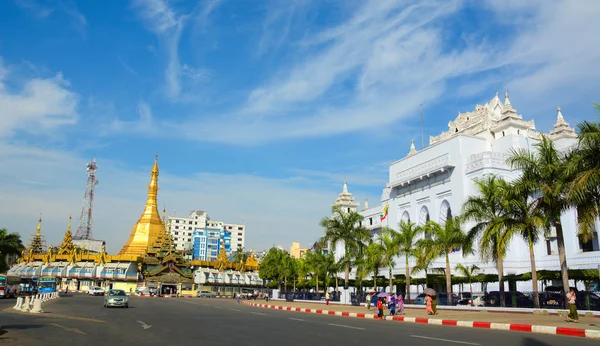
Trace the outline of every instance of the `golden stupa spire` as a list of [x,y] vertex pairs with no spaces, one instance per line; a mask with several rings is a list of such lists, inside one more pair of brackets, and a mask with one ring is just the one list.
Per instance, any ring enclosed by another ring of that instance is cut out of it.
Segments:
[[131,232],[129,239],[118,254],[123,255],[135,255],[137,256],[145,254],[149,246],[152,246],[160,233],[165,231],[165,225],[160,216],[157,205],[158,181],[159,170],[158,165],[158,154],[156,154],[155,160],[151,172],[151,179],[148,188],[148,194],[144,211],[138,221],[134,226]]

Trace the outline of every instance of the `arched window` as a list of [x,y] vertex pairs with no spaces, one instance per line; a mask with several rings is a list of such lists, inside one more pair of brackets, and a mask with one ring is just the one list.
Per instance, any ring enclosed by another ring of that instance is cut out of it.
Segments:
[[403,221],[407,223],[411,222],[410,221],[410,216],[408,212],[409,211],[404,211],[403,215],[402,213],[401,221]]
[[440,207],[439,220],[439,224],[443,227],[445,226],[446,220],[450,219],[452,218],[452,214],[450,205],[448,201],[444,200],[441,204]]
[[419,224],[420,226],[425,225],[426,222],[430,220],[429,212],[427,207],[425,206],[423,206],[420,211],[419,216]]
[[[426,206],[423,206],[420,211],[419,216],[419,226],[423,226],[424,225],[429,221],[430,221],[430,217],[428,209]],[[425,238],[428,239],[432,238],[431,237],[431,235],[429,234],[425,234]]]

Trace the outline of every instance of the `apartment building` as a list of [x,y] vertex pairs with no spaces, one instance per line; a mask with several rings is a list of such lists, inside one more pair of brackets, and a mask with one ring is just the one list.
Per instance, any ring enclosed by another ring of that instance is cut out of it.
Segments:
[[182,251],[188,259],[213,260],[217,257],[222,243],[224,244],[228,257],[234,251],[239,248],[244,248],[245,244],[245,225],[241,224],[231,224],[220,221],[211,220],[206,211],[198,210],[192,210],[187,217],[169,216],[167,223],[167,230],[171,232],[177,250]]

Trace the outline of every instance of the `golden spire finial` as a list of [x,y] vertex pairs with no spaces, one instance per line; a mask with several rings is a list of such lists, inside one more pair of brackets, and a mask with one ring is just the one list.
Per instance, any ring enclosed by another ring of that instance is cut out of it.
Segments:
[[69,216],[68,229],[67,231],[70,233],[71,231],[71,226],[72,216]]
[[158,178],[159,173],[158,162],[158,154],[156,154],[156,155],[153,167],[151,173],[151,178],[150,185],[147,187],[149,188],[147,202],[146,201],[146,206],[153,206],[157,205]]
[[155,158],[154,165],[152,169],[152,173],[154,174],[154,173],[158,174],[159,171],[158,166],[158,153],[156,153]]
[[37,230],[36,235],[36,236],[40,236],[41,234],[41,224],[42,220],[41,215],[38,222]]

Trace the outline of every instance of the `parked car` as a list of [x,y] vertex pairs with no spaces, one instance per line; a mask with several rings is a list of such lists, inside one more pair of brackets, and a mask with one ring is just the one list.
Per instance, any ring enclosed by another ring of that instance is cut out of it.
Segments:
[[600,310],[600,297],[597,293],[588,291],[578,291],[576,294],[576,303],[577,309],[582,310],[592,310],[596,311]]
[[562,290],[562,288],[553,286],[547,286],[544,290],[544,292],[539,294],[540,305],[541,307],[548,308],[563,309],[565,306],[565,296]]
[[129,298],[124,290],[114,289],[110,289],[104,298],[104,306],[105,308],[118,306],[128,308]]
[[419,294],[415,299],[414,304],[417,305],[425,305],[425,299],[426,295],[422,293],[423,294]]
[[[515,291],[505,291],[504,296],[505,306],[508,307],[529,308],[533,308],[533,301],[521,292]],[[500,291],[489,291],[484,297],[484,305],[492,307],[500,307]]]
[[[438,293],[437,298],[437,305],[441,306],[448,305],[448,295],[445,293]],[[457,303],[460,299],[457,294],[452,294],[452,305],[456,305]]]
[[483,307],[484,305],[483,296],[479,295],[473,295],[472,298],[466,298],[460,299],[457,303],[458,306],[466,306],[479,307]]
[[215,298],[216,296],[214,292],[206,291],[198,291],[197,293],[197,297],[204,298]]
[[92,288],[88,289],[88,295],[99,296],[104,296],[105,294],[105,292],[103,288],[96,286],[94,287],[90,287]]

